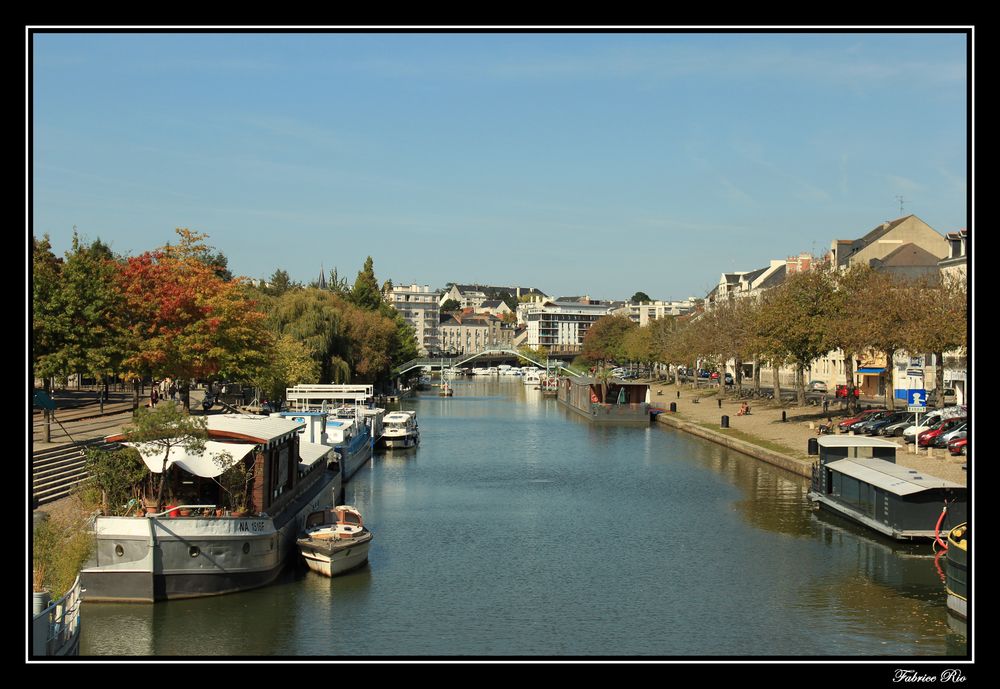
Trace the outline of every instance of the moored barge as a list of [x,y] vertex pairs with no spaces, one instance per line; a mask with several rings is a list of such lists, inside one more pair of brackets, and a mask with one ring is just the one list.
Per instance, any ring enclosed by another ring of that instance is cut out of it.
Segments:
[[595,423],[648,423],[650,419],[649,384],[614,379],[604,383],[596,379],[581,376],[564,378],[558,386],[557,395],[558,401],[576,413]]
[[962,523],[949,532],[947,542],[948,547],[947,552],[946,585],[948,609],[963,620],[967,619],[968,595],[968,552],[971,542],[971,530],[966,523]]
[[814,466],[809,498],[822,508],[834,511],[894,539],[933,539],[967,519],[967,487],[895,464],[896,444],[885,440],[852,436],[845,437],[825,436],[818,439],[819,460]]
[[[172,448],[165,464],[163,456],[143,455],[143,460],[154,475],[167,469],[180,504],[142,517],[100,516],[95,521],[96,548],[91,561],[80,573],[84,601],[149,602],[217,595],[265,586],[276,579],[285,565],[308,515],[334,506],[340,478],[333,461],[334,449],[299,440],[303,423],[285,419],[258,416],[216,415],[207,417],[209,441],[203,454],[190,453],[178,446]],[[227,499],[215,478],[239,462],[253,474],[248,491],[248,513],[217,510]],[[124,441],[124,436],[111,436],[109,441]],[[227,466],[216,460],[224,457],[231,463]]]

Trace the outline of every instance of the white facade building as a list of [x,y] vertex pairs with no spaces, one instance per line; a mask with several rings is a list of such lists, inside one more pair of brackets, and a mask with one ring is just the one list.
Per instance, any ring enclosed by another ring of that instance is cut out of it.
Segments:
[[527,346],[533,348],[543,348],[555,352],[570,352],[581,351],[584,338],[591,325],[600,318],[609,314],[611,310],[608,305],[596,305],[567,301],[548,301],[541,304],[529,304],[524,311],[524,316],[527,327]]
[[440,301],[441,293],[426,286],[413,285],[406,286],[394,286],[386,295],[386,300],[414,327],[421,355],[440,350],[439,326],[440,318]]

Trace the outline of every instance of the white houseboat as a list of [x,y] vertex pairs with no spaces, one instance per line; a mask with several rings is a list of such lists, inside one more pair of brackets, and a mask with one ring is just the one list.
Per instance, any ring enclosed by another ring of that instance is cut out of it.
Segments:
[[[177,505],[142,517],[96,517],[95,526],[96,547],[92,559],[80,573],[84,601],[149,602],[216,595],[255,588],[271,583],[284,567],[309,514],[334,506],[341,475],[329,467],[335,454],[332,448],[309,443],[299,436],[305,423],[281,418],[234,415],[207,416],[209,440],[203,454],[192,453],[179,446],[171,448],[169,457],[142,454],[143,461],[154,475],[167,470],[171,494],[176,496]],[[252,471],[246,515],[222,509],[229,499],[214,478],[239,462]],[[125,436],[110,436],[107,440],[122,442]]]
[[390,449],[414,447],[419,444],[419,429],[415,411],[395,411],[386,415],[383,420],[384,431],[383,440],[385,447]]

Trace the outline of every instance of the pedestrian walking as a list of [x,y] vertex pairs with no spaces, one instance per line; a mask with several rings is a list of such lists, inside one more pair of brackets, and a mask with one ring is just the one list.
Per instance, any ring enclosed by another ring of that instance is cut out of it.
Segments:
[[151,387],[150,400],[150,406],[155,407],[159,399],[158,390],[157,386],[155,384]]
[[174,381],[171,381],[169,387],[169,394],[172,401],[176,400],[177,387]]

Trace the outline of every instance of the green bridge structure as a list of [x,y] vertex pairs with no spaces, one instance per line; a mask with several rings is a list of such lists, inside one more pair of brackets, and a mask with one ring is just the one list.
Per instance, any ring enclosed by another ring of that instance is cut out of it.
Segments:
[[393,377],[398,377],[414,369],[430,368],[431,370],[457,367],[481,357],[511,356],[528,361],[546,370],[556,368],[572,376],[579,376],[579,374],[550,358],[547,363],[542,363],[514,349],[501,347],[488,348],[475,353],[450,357],[422,357],[413,359],[398,366],[392,370]]

